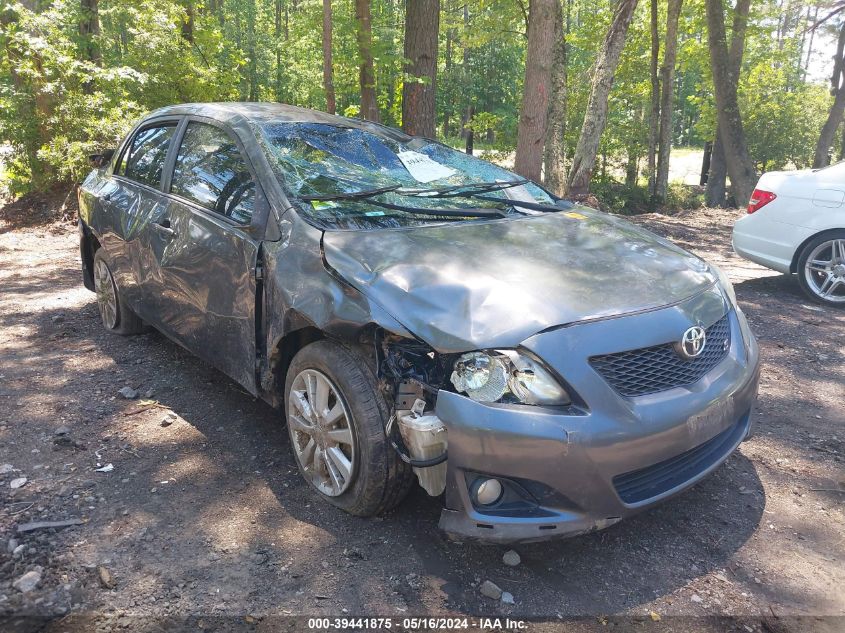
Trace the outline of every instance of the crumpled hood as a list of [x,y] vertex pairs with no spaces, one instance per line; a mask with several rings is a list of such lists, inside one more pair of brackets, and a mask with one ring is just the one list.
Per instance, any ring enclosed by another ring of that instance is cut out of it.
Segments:
[[323,236],[325,262],[359,291],[382,307],[408,329],[439,352],[458,352],[476,349],[514,347],[532,335],[549,327],[667,306],[697,294],[716,281],[705,262],[645,230],[615,218],[580,207],[572,211],[487,222],[480,221],[409,228],[366,231],[328,231]]

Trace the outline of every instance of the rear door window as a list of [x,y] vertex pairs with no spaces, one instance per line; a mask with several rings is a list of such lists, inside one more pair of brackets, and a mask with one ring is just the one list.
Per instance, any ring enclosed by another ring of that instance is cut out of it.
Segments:
[[249,224],[252,218],[256,188],[254,180],[234,140],[222,129],[203,123],[191,122],[186,129],[176,161],[171,186],[171,192],[194,202],[209,210],[224,216],[238,224]]
[[175,123],[168,123],[162,125],[143,128],[135,134],[126,150],[116,171],[120,175],[155,188],[159,187],[166,157],[175,129]]

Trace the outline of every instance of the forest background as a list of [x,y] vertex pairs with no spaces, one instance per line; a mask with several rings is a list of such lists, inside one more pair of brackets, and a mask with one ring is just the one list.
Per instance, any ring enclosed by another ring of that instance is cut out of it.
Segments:
[[[843,0],[812,2],[799,0],[585,0],[54,0],[5,1],[0,9],[0,186],[10,197],[79,182],[89,170],[88,154],[115,145],[141,115],[165,104],[200,101],[276,101],[374,120],[484,155],[543,183],[560,195],[595,198],[607,209],[623,212],[746,203],[761,171],[822,166],[845,157],[845,25]],[[708,183],[670,179],[670,162],[689,155]]]

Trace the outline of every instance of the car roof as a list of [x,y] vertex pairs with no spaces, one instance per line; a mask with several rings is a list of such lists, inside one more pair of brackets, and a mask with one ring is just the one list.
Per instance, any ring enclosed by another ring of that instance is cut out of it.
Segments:
[[347,128],[370,129],[376,128],[383,132],[390,130],[391,134],[406,136],[397,130],[365,120],[338,116],[315,110],[273,102],[218,102],[216,103],[190,103],[167,106],[154,111],[144,118],[150,118],[171,115],[191,115],[208,117],[222,122],[235,123],[243,119],[257,124],[287,122],[319,123]]

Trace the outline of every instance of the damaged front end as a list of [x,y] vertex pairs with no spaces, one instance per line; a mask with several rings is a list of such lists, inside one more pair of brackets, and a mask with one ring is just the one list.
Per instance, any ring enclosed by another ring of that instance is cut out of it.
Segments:
[[393,448],[405,462],[412,466],[421,486],[430,496],[438,496],[444,492],[446,485],[448,436],[446,426],[434,412],[438,392],[446,382],[454,355],[437,353],[425,343],[388,334],[382,337],[379,346],[379,379],[383,382],[385,393],[393,400],[393,412],[386,428],[386,434]]
[[[758,376],[756,349],[740,314],[705,261],[637,227],[587,209],[561,205],[540,188],[490,164],[482,164],[438,144],[356,124],[340,127],[317,121],[304,127],[290,122],[261,126],[260,137],[293,202],[281,219],[282,240],[267,249],[268,269],[276,272],[267,287],[268,313],[278,315],[281,304],[285,318],[269,325],[272,350],[268,366],[283,376],[291,333],[300,333],[299,344],[324,336],[356,350],[391,409],[380,414],[391,447],[413,470],[427,494],[444,497],[440,526],[449,533],[503,542],[535,540],[599,530],[693,485],[723,462],[747,434]],[[717,324],[732,330],[704,381],[665,377],[668,386],[635,400],[613,389],[613,380],[596,367],[595,358],[623,354],[646,358],[633,372],[662,373],[662,365],[649,361],[655,350],[669,350],[686,329]],[[626,500],[628,481],[644,482],[636,500]]]
[[[384,390],[394,404],[394,412],[386,430],[389,439],[404,461],[413,467],[423,488],[432,496],[439,496],[445,488],[448,435],[446,423],[436,414],[438,395],[445,390],[455,397],[459,394],[477,403],[511,405],[535,405],[547,407],[569,407],[573,400],[561,379],[557,377],[538,359],[525,350],[510,349],[456,353],[440,353],[423,342],[385,333],[379,341],[379,379],[383,381]],[[395,438],[394,427],[399,429],[399,438]]]

